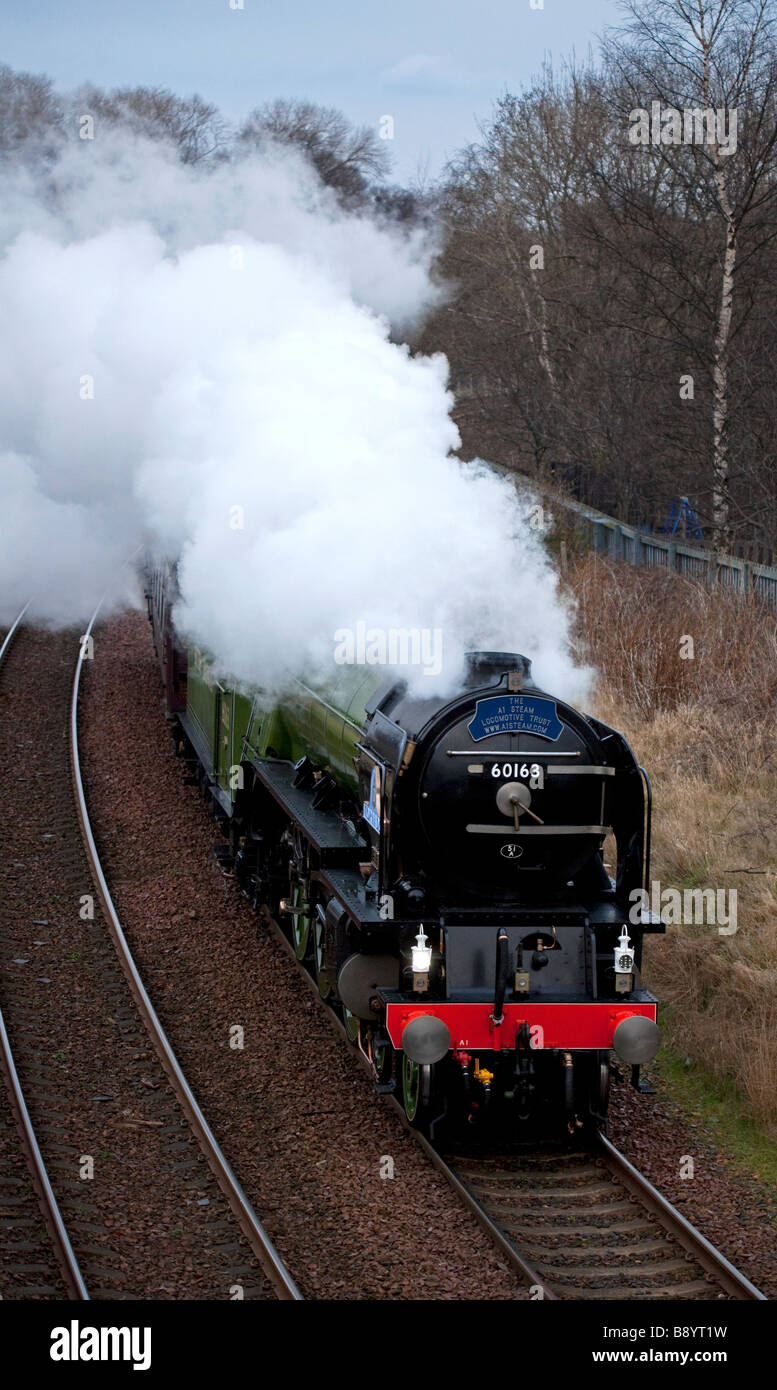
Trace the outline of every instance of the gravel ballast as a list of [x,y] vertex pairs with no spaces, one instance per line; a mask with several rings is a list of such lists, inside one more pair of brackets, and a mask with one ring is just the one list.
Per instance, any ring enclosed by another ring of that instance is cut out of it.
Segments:
[[[51,633],[21,629],[0,669],[0,775],[4,820],[0,878],[0,999],[24,1094],[49,1173],[88,1291],[93,1298],[228,1298],[238,1282],[249,1297],[272,1295],[188,1129],[132,1000],[97,903],[75,816],[68,755],[69,698],[79,641],[78,632]],[[28,1203],[20,1213],[28,1228],[16,1226],[7,1182],[0,1193],[0,1292],[4,1298],[52,1297],[58,1281],[49,1252],[40,1250],[42,1219]],[[0,1157],[15,1155],[16,1177],[23,1178],[16,1127],[3,1114],[0,1118]]]
[[777,1298],[777,1195],[751,1176],[734,1168],[731,1158],[720,1150],[708,1128],[693,1119],[667,1098],[637,1094],[625,1081],[613,1087],[610,1106],[612,1143],[639,1169],[686,1218],[770,1299]]

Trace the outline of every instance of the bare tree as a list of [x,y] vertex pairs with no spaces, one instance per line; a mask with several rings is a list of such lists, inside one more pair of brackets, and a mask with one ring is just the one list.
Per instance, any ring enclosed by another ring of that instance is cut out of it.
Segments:
[[376,131],[367,126],[355,127],[336,109],[323,107],[309,102],[279,99],[253,111],[246,120],[238,134],[238,140],[245,145],[261,146],[273,142],[292,145],[300,149],[315,168],[323,182],[347,200],[360,200],[366,197],[371,180],[382,178],[387,173],[389,164],[388,154]]
[[3,64],[0,68],[0,157],[52,154],[64,138],[62,105],[54,93],[50,79],[42,75],[14,71]]
[[182,99],[166,89],[142,87],[116,89],[107,93],[90,86],[81,89],[77,98],[95,117],[113,125],[122,125],[151,139],[163,139],[174,145],[183,164],[193,164],[224,153],[228,127],[215,106],[196,95]]
[[616,268],[597,244],[579,234],[579,211],[596,198],[595,182],[588,168],[608,159],[611,118],[600,80],[591,65],[570,67],[557,77],[548,65],[537,84],[525,94],[501,98],[479,144],[468,149],[450,166],[442,213],[449,233],[441,270],[458,288],[427,329],[425,346],[443,346],[451,358],[458,391],[458,417],[467,448],[494,456],[504,463],[540,475],[559,465],[576,465],[589,500],[626,510],[643,508],[641,466],[637,444],[643,395],[649,389],[647,349],[628,339],[628,325],[609,318],[622,297]]

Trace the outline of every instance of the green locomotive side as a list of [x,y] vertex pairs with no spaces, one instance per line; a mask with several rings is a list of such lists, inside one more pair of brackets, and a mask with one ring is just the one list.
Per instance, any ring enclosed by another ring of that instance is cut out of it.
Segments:
[[219,798],[225,808],[234,802],[237,786],[234,770],[240,765],[244,739],[251,711],[251,699],[220,682],[215,676],[209,661],[199,648],[190,647],[188,653],[187,696],[185,727],[206,771],[221,794]]
[[187,679],[186,730],[207,772],[212,776],[214,768],[217,731],[218,694],[217,684],[210,668],[199,649],[190,647],[188,651]]
[[359,790],[354,760],[366,718],[365,706],[378,687],[385,682],[385,672],[362,666],[339,667],[326,689],[317,689],[295,678],[281,698],[268,697],[260,691],[243,693],[222,684],[215,676],[210,663],[199,648],[189,647],[186,729],[205,767],[221,794],[222,804],[235,802],[237,777],[233,774],[244,758],[255,760],[270,757],[295,761],[308,754],[318,765],[328,767],[340,783],[355,794]]

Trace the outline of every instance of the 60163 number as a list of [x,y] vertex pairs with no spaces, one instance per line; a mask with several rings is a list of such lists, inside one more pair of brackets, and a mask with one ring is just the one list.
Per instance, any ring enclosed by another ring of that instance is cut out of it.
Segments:
[[495,778],[513,779],[518,778],[529,779],[539,779],[543,771],[537,763],[517,763],[496,763],[491,768],[491,776]]

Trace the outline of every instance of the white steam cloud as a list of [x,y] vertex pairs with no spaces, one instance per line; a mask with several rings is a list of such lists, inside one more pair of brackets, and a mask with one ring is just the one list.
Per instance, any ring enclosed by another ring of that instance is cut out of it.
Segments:
[[309,168],[288,152],[230,162],[205,173],[182,166],[163,146],[122,134],[65,146],[53,172],[0,171],[0,503],[3,537],[0,559],[0,617],[7,619],[33,594],[33,614],[51,624],[84,620],[106,586],[120,603],[129,585],[118,567],[142,543],[179,561],[181,628],[214,656],[219,672],[245,682],[280,683],[288,672],[332,667],[335,632],[344,628],[441,629],[447,682],[470,647],[520,650],[533,659],[536,680],[563,697],[580,699],[587,681],[568,656],[569,618],[540,538],[524,520],[530,503],[484,465],[464,466],[449,453],[458,446],[444,357],[416,358],[396,340],[436,301],[429,270],[435,249],[427,235],[400,232],[341,209]]

